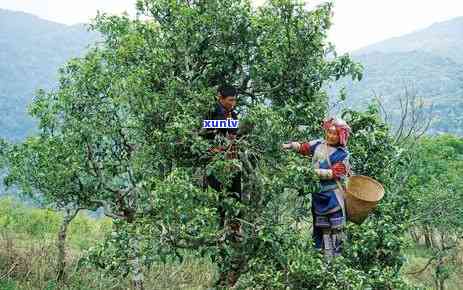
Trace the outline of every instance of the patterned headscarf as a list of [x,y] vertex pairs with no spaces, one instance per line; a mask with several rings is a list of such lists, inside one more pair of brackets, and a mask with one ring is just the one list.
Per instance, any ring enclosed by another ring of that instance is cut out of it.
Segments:
[[343,120],[339,118],[330,117],[330,118],[325,119],[323,123],[323,127],[325,130],[330,128],[334,126],[339,136],[339,142],[342,146],[346,146],[351,130],[351,129],[347,123]]

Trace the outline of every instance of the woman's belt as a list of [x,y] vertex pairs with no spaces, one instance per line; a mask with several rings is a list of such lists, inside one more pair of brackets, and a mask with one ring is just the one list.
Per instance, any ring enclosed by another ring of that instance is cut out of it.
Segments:
[[330,191],[337,189],[337,187],[338,187],[336,183],[332,184],[321,185],[321,190],[319,191],[323,192]]

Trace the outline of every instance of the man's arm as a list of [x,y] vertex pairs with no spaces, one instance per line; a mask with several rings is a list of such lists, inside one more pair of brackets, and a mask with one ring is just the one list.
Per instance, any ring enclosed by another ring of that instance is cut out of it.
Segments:
[[213,115],[212,111],[208,111],[203,117],[201,121],[201,128],[199,132],[199,135],[204,138],[210,140],[214,139],[216,132],[217,129],[211,128],[204,128],[203,121],[206,120],[211,120]]
[[[214,111],[211,110],[205,115],[201,121],[201,128],[199,132],[199,135],[203,138],[210,141],[214,140],[216,135],[218,134],[218,129],[216,128],[204,128],[203,125],[203,120],[211,120],[215,119],[214,116]],[[222,146],[210,146],[212,147],[208,148],[208,152],[217,153],[225,151],[225,148]]]

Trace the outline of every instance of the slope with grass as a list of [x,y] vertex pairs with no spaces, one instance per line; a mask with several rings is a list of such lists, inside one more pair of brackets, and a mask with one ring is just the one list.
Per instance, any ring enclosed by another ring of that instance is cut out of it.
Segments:
[[463,44],[463,16],[449,21],[434,24],[428,28],[404,36],[386,40],[359,50],[352,53],[353,58],[361,63],[365,68],[363,81],[353,82],[349,80],[343,80],[333,88],[338,90],[342,87],[346,87],[348,95],[346,105],[358,108],[364,106],[373,99],[375,95],[382,98],[387,109],[392,112],[396,112],[395,117],[398,118],[399,99],[405,97],[407,90],[409,94],[422,97],[430,112],[431,103],[433,107],[432,114],[436,117],[429,133],[438,133],[449,132],[463,135],[463,52],[460,48]]

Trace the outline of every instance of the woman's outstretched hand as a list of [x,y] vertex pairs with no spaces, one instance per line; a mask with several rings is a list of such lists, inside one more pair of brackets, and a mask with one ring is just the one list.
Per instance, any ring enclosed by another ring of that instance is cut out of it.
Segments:
[[288,150],[293,148],[293,146],[292,142],[288,142],[290,143],[283,143],[281,146],[282,149],[284,150]]

